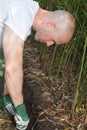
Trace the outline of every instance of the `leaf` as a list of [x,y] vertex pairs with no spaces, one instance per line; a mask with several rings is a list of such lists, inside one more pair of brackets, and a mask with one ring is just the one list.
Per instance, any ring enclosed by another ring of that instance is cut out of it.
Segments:
[[0,71],[0,75],[2,78],[3,74],[3,71]]

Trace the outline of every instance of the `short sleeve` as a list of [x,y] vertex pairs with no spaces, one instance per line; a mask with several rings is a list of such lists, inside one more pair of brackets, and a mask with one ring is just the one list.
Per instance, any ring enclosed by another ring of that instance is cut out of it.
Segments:
[[15,5],[11,5],[13,6],[9,7],[7,14],[7,16],[5,22],[6,25],[10,27],[8,28],[12,28],[10,29],[15,32],[19,37],[25,41],[30,34],[31,32],[31,27],[33,23],[34,17],[32,14],[31,8],[27,7],[27,5],[20,5],[22,6]]

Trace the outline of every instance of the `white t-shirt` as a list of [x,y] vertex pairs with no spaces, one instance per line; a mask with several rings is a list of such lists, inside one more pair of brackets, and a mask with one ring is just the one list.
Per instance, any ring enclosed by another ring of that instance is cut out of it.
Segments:
[[11,28],[19,37],[25,41],[30,34],[31,33],[31,29],[34,19],[35,16],[37,12],[39,7],[38,3],[32,0],[0,0],[0,42],[2,37],[4,26],[6,25],[10,27],[8,28]]

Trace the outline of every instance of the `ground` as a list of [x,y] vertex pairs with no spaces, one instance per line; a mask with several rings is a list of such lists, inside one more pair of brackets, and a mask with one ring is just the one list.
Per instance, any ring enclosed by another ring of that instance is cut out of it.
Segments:
[[[23,88],[24,100],[26,105],[27,111],[31,120],[27,129],[28,130],[86,130],[87,128],[87,115],[86,113],[87,107],[86,103],[87,105],[86,98],[84,101],[81,108],[76,108],[75,114],[76,115],[72,116],[71,111],[71,109],[73,101],[73,97],[75,92],[76,82],[76,75],[74,72],[72,73],[71,74],[69,70],[70,66],[67,67],[65,72],[62,73],[62,71],[60,72],[58,77],[55,77],[55,71],[57,71],[58,70],[53,71],[54,75],[49,77],[46,71],[47,70],[48,70],[50,62],[49,60],[50,58],[46,61],[45,59],[45,61],[38,55],[38,51],[35,45],[26,43],[25,45],[24,52],[24,83]],[[13,120],[13,119],[9,114],[4,108],[0,108],[0,130],[16,130],[14,121]],[[49,54],[50,57],[50,52],[48,52]]]

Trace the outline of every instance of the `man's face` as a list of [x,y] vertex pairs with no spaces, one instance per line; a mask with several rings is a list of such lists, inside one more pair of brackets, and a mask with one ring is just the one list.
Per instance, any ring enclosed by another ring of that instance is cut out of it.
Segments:
[[67,37],[67,35],[62,37],[57,34],[56,31],[50,30],[46,28],[42,28],[44,29],[40,28],[36,31],[35,38],[36,40],[44,43],[48,46],[50,46],[56,43],[57,44],[62,44],[67,43],[70,39],[68,35]]
[[54,40],[53,42],[54,37],[51,33],[46,31],[47,30],[38,30],[37,32],[36,30],[35,38],[36,40],[44,43],[48,46],[52,45],[53,43],[54,45]]

